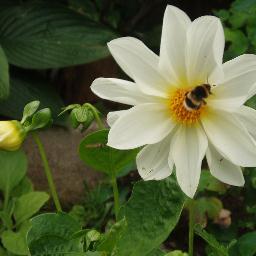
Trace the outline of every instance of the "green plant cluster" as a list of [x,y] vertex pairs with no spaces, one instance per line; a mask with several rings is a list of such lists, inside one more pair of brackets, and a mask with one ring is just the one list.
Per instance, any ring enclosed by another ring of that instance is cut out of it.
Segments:
[[256,49],[256,2],[251,0],[235,0],[231,5],[230,9],[224,9],[213,12],[221,19],[224,26],[225,37],[227,45],[227,49],[225,52],[225,59],[228,60],[245,53],[254,53],[255,55]]

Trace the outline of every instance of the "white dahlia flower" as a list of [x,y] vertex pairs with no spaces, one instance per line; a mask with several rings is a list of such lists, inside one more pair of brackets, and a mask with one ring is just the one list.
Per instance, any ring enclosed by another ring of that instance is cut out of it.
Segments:
[[[163,179],[170,175],[175,164],[177,180],[182,190],[190,197],[194,196],[199,182],[202,162],[205,154],[211,174],[223,182],[231,185],[240,186],[244,184],[243,174],[240,166],[256,166],[256,111],[243,105],[256,92],[256,56],[247,54],[238,57],[222,64],[225,38],[223,28],[219,19],[213,16],[202,16],[191,22],[190,18],[181,10],[173,6],[167,6],[164,16],[160,52],[158,56],[144,45],[140,40],[130,37],[121,38],[111,41],[108,45],[110,52],[123,70],[134,82],[111,78],[99,78],[94,81],[91,87],[92,91],[101,98],[125,104],[132,105],[130,109],[121,111],[109,112],[108,117],[108,122],[111,127],[108,139],[108,146],[119,149],[130,149],[145,146],[139,153],[136,160],[139,173],[144,180],[158,180]],[[204,95],[194,90],[199,87]]]

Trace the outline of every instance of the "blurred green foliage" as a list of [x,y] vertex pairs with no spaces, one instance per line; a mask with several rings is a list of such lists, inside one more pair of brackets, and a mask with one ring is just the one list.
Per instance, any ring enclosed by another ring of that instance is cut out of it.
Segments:
[[227,43],[226,47],[225,56],[225,60],[231,59],[245,53],[256,53],[256,1],[252,0],[235,0],[231,5],[230,9],[224,9],[216,11],[213,13],[221,19],[224,26],[225,38]]

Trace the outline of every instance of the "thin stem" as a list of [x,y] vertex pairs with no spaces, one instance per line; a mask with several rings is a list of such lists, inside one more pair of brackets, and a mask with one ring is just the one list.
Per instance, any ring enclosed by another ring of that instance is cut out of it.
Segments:
[[54,183],[51,169],[49,165],[49,164],[44,147],[39,137],[36,132],[33,132],[32,135],[34,139],[36,144],[37,144],[42,161],[44,168],[45,173],[48,183],[51,194],[57,211],[62,211],[61,205],[60,203],[56,189],[56,187]]
[[115,218],[117,222],[118,217],[119,207],[119,194],[117,182],[117,179],[115,171],[114,171],[112,163],[113,163],[112,153],[112,149],[110,149],[109,152],[109,171],[111,179],[112,188],[113,190],[114,200],[114,204]]
[[104,124],[99,116],[97,109],[92,105],[90,103],[86,103],[87,106],[89,106],[93,113],[99,129],[103,129],[105,128]]
[[114,206],[115,216],[116,220],[117,220],[119,209],[119,193],[117,184],[117,180],[115,176],[112,176],[112,177],[111,181],[113,190],[114,198]]
[[190,199],[189,204],[189,256],[193,256],[194,246],[194,227],[195,223],[194,220],[195,222],[194,204],[194,200],[192,199]]

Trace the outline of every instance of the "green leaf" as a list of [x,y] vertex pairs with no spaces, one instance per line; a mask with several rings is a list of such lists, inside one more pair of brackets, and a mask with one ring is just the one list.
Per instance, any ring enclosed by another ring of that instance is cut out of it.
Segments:
[[[88,251],[86,252],[82,255],[87,256],[107,256],[105,252],[100,252],[96,251],[94,252]],[[80,256],[78,255],[73,255],[76,256]]]
[[256,253],[256,242],[255,244],[256,238],[256,231],[254,231],[245,234],[239,238],[237,242],[230,250],[230,256],[254,256]]
[[214,11],[214,14],[220,18],[222,22],[226,21],[228,20],[230,16],[230,12],[227,10],[224,9],[220,10]]
[[33,191],[33,185],[31,180],[26,176],[21,180],[21,181],[13,190],[11,194],[12,197],[20,197],[20,196],[28,193]]
[[148,254],[145,256],[163,256],[167,254],[163,252],[163,251],[159,249],[155,249]]
[[29,130],[35,130],[43,128],[50,124],[52,119],[51,118],[51,110],[49,108],[45,108],[40,110],[33,115],[31,124],[27,127],[25,127]]
[[57,124],[63,124],[62,120],[57,118],[59,111],[63,106],[63,103],[56,91],[44,80],[40,77],[16,76],[11,79],[10,95],[7,100],[0,102],[0,114],[6,116],[19,120],[22,119],[22,115],[24,107],[27,103],[32,101],[36,99],[41,102],[41,107],[48,107],[51,109],[53,118]]
[[129,163],[133,162],[138,152],[138,149],[132,150],[119,150],[106,146],[107,142],[108,130],[102,130],[90,134],[83,139],[81,143],[79,148],[80,158],[89,166],[94,169],[105,173],[109,175],[115,174],[116,175],[126,167]]
[[167,178],[167,179],[159,181],[140,181],[135,184],[133,190],[131,197],[126,205],[121,209],[120,216],[125,218],[127,222],[127,225],[116,245],[113,255],[124,256],[142,256],[146,255],[156,248],[165,240],[176,225],[179,219],[185,201],[185,197],[176,182],[172,177]]
[[227,28],[224,29],[225,34],[225,38],[227,42],[230,42],[230,45],[225,53],[225,55],[226,59],[230,59],[233,58],[238,55],[245,53],[248,48],[248,43],[249,45],[248,39],[241,30],[234,30]]
[[239,12],[240,11],[251,12],[256,10],[256,5],[255,0],[236,0],[232,5],[232,7],[234,10]]
[[38,212],[43,205],[49,200],[49,195],[45,192],[30,192],[30,193],[23,195],[17,199],[14,210],[14,215],[17,225],[28,219]]
[[176,251],[173,251],[169,253],[165,254],[165,256],[188,256],[188,254],[179,250],[174,250]]
[[62,108],[62,111],[59,115],[59,116],[62,115],[68,111],[69,111],[75,108],[80,107],[80,105],[78,104],[71,104],[67,106]]
[[9,256],[7,252],[6,253],[5,249],[3,249],[0,245],[0,256]]
[[21,123],[25,122],[26,119],[30,117],[36,112],[39,107],[40,103],[40,101],[33,101],[25,105],[23,112],[23,116],[21,122]]
[[127,223],[126,222],[125,218],[123,218],[123,219],[115,223],[111,228],[107,234],[106,233],[103,239],[99,244],[97,247],[97,250],[101,251],[105,251],[109,253],[110,254],[115,246],[117,241],[118,241]]
[[21,227],[18,232],[14,232],[11,230],[4,231],[1,236],[4,247],[10,252],[16,255],[28,255],[28,248],[26,242],[26,236],[29,229],[31,225],[29,222],[25,222]]
[[194,228],[195,233],[207,242],[218,255],[223,256],[229,256],[228,252],[228,248],[218,242],[214,236],[210,234],[206,231],[199,225],[196,225]]
[[23,151],[20,150],[11,152],[7,151],[0,150],[0,167],[1,165],[0,172],[0,190],[4,193],[5,197],[9,197],[9,196],[11,192],[19,183],[23,178],[24,177],[27,170],[27,158]]
[[213,176],[211,174],[208,170],[202,170],[200,180],[199,186],[197,191],[204,192],[204,190],[212,191],[217,192],[221,194],[224,194],[227,190],[227,186],[223,183],[218,180]]
[[102,27],[70,9],[52,2],[46,4],[42,2],[38,3],[25,4],[7,9],[0,17],[0,42],[7,56],[10,63],[24,68],[41,69],[62,67],[91,62],[110,55],[105,44],[116,36],[111,31],[104,27]]
[[0,99],[4,99],[8,97],[9,93],[9,67],[8,62],[5,55],[4,51],[0,45],[0,71],[1,69],[0,78]]
[[76,238],[72,239],[73,235],[81,230],[80,225],[71,217],[67,214],[63,213],[47,213],[34,217],[31,221],[32,227],[28,233],[27,238],[27,242],[31,256],[44,256],[42,255],[55,256],[65,255],[74,256],[83,255],[83,238]]
[[0,218],[4,227],[10,229],[11,229],[13,225],[12,221],[12,217],[11,214],[7,211],[0,211]]

